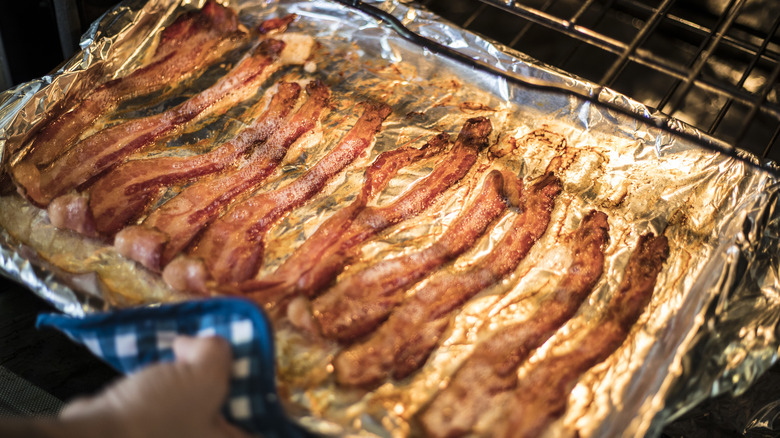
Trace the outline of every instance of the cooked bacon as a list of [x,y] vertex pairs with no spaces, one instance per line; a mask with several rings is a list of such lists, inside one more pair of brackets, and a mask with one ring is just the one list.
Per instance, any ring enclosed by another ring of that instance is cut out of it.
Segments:
[[452,311],[482,290],[494,284],[512,272],[547,228],[556,197],[561,192],[561,182],[553,173],[547,173],[524,193],[524,209],[514,221],[510,229],[496,245],[492,251],[467,270],[455,273],[443,272],[432,277],[424,288],[408,299],[390,315],[386,322],[365,340],[340,352],[334,360],[337,383],[350,386],[372,386],[389,375],[396,379],[405,378],[423,364],[449,325]]
[[366,204],[381,192],[397,173],[401,169],[418,160],[439,153],[450,142],[447,134],[441,133],[431,139],[419,149],[404,147],[381,154],[367,170],[364,185],[355,200],[349,205],[337,211],[319,227],[312,237],[304,242],[301,248],[291,256],[299,259],[296,263],[288,259],[289,270],[278,269],[271,275],[261,280],[250,280],[239,284],[238,290],[258,296],[262,295],[267,302],[270,297],[294,291],[296,278],[291,271],[293,266],[297,263],[306,263],[307,258],[304,254],[321,255],[327,251],[330,245],[338,245],[343,234],[350,226],[358,214],[366,208]]
[[268,34],[274,32],[281,32],[285,31],[290,24],[297,18],[296,14],[289,14],[283,17],[273,18],[269,19],[261,23],[257,28],[259,33],[263,35]]
[[501,417],[504,422],[496,425],[495,436],[510,437],[538,437],[549,424],[565,412],[568,396],[580,376],[589,369],[607,359],[627,338],[631,329],[649,302],[658,276],[669,253],[668,243],[665,236],[656,237],[651,233],[640,237],[637,246],[630,258],[620,287],[607,306],[605,316],[591,328],[582,339],[578,340],[571,352],[551,356],[539,361],[517,385],[510,400],[501,407],[508,414]]
[[[312,81],[307,87],[308,98],[297,112],[282,124],[282,128],[274,132],[263,145],[254,147],[251,157],[245,158],[234,168],[199,181],[189,186],[149,215],[140,226],[127,227],[117,234],[117,238],[131,228],[133,239],[142,239],[144,234],[139,228],[155,232],[163,232],[168,238],[158,259],[161,264],[151,265],[144,264],[147,268],[158,271],[186,246],[202,228],[219,215],[220,211],[237,196],[259,185],[276,167],[284,157],[289,147],[304,134],[314,129],[322,113],[327,107],[331,91],[320,81]],[[144,257],[137,257],[131,252],[121,252],[126,256],[143,264]]]
[[[166,265],[162,273],[163,280],[174,290],[187,291],[192,293],[205,294],[209,293],[208,284],[211,279],[208,271],[203,263],[194,263],[190,257],[178,256]],[[162,254],[160,249],[156,254]],[[159,259],[157,262],[159,266]]]
[[[370,200],[383,190],[400,169],[420,159],[429,157],[440,152],[448,141],[446,135],[440,134],[420,148],[404,147],[382,153],[374,161],[366,172],[366,182],[351,206],[338,211],[327,223],[338,224],[349,223],[353,217],[358,207],[362,208]],[[201,259],[190,257],[176,257],[163,272],[165,278],[166,272],[171,280],[170,284],[174,289],[201,292],[207,291],[207,285],[199,280],[203,279],[210,280],[207,268]],[[179,273],[183,272],[196,277],[187,281],[175,278],[178,274],[173,273]],[[263,282],[254,282],[250,283],[259,288],[264,288]],[[188,285],[190,289],[185,289],[175,286],[174,282],[179,285]],[[278,285],[278,282],[272,281],[272,285]]]
[[472,205],[450,225],[440,239],[430,246],[420,251],[381,262],[356,274],[340,280],[337,284],[312,302],[312,313],[325,337],[345,341],[356,338],[375,329],[402,300],[406,288],[455,258],[473,245],[489,226],[506,208],[503,185],[515,185],[514,190],[522,190],[522,182],[515,176],[507,175],[506,181],[501,172],[493,170],[485,179],[482,189]]
[[139,159],[126,162],[101,178],[87,190],[90,199],[89,206],[98,230],[103,235],[113,235],[134,218],[138,217],[159,192],[160,188],[176,183],[218,172],[235,161],[255,145],[264,143],[273,132],[277,130],[285,118],[294,107],[301,89],[297,83],[281,83],[266,109],[253,123],[230,140],[208,153],[192,156],[180,157],[176,156]]
[[603,250],[608,240],[608,228],[607,217],[604,213],[592,211],[583,218],[579,227],[571,238],[572,260],[565,274],[551,294],[540,303],[539,310],[526,320],[512,324],[498,331],[479,344],[471,355],[456,372],[447,388],[440,392],[427,407],[420,417],[420,422],[430,437],[450,437],[461,436],[471,431],[481,413],[495,405],[495,396],[512,389],[517,385],[517,368],[525,361],[532,351],[540,346],[574,314],[588,295],[603,272],[604,258]]
[[195,75],[244,41],[246,33],[240,30],[236,12],[213,1],[208,1],[201,10],[183,14],[163,30],[157,47],[153,56],[147,64],[124,77],[109,81],[88,92],[82,100],[78,101],[66,113],[55,112],[50,115],[50,119],[36,135],[24,160],[37,166],[47,165],[76,140],[83,131],[90,126],[95,119],[117,107],[120,103],[139,95],[152,92]]
[[219,283],[237,282],[246,280],[255,275],[262,261],[264,246],[263,241],[265,233],[274,222],[291,210],[300,206],[321,190],[332,177],[341,171],[370,146],[383,121],[391,114],[391,108],[384,104],[367,102],[363,115],[352,130],[347,133],[337,146],[331,150],[319,161],[302,175],[284,187],[254,196],[231,207],[228,212],[209,226],[192,254],[204,261],[212,277]]
[[129,227],[124,229],[122,233],[117,234],[114,243],[115,249],[121,254],[133,254],[135,260],[145,266],[159,266],[161,254],[165,244],[167,243],[168,237],[163,233],[156,230],[139,227]]
[[354,203],[364,206],[381,192],[397,174],[400,170],[419,160],[439,154],[449,144],[449,136],[445,134],[438,134],[419,148],[405,146],[400,148],[384,152],[378,156],[366,171],[365,182]]
[[70,193],[57,198],[51,202],[47,209],[48,214],[51,224],[58,228],[73,230],[88,237],[97,237],[97,230],[92,216],[89,212],[88,197],[83,194]]
[[287,44],[279,40],[263,40],[255,50],[215,84],[177,106],[157,115],[131,120],[108,128],[80,142],[46,168],[40,170],[31,162],[23,161],[12,169],[16,181],[23,189],[28,198],[36,204],[45,206],[54,198],[86,184],[134,151],[151,143],[163,135],[206,113],[213,114],[225,110],[248,95],[256,92],[257,86],[282,65],[277,59]]
[[246,282],[238,287],[266,306],[273,306],[300,293],[313,296],[329,283],[342,269],[358,246],[388,227],[415,216],[431,205],[442,192],[462,178],[475,163],[479,150],[487,146],[491,125],[488,119],[480,117],[467,120],[450,152],[439,161],[432,172],[389,205],[381,207],[366,207],[365,200],[359,199],[336,213],[318,228],[316,232],[273,273],[266,278]]

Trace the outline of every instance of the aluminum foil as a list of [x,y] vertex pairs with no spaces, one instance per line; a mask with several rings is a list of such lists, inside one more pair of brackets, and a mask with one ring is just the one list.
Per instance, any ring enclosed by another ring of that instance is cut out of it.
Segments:
[[[540,175],[553,157],[565,155],[570,163],[560,174],[564,184],[548,230],[513,274],[475,297],[458,311],[449,330],[422,370],[404,381],[389,381],[369,392],[342,389],[333,383],[331,362],[338,345],[317,341],[287,326],[277,332],[280,389],[292,415],[313,431],[335,435],[402,436],[418,434],[410,420],[450,376],[480,340],[503,325],[531,315],[568,265],[567,238],[590,209],[600,209],[609,215],[610,237],[604,275],[577,315],[535,353],[529,364],[553,352],[566,351],[598,318],[622,277],[623,269],[638,237],[648,231],[669,236],[672,253],[658,281],[652,302],[623,346],[611,357],[582,376],[570,397],[567,413],[551,427],[549,434],[593,437],[655,435],[666,422],[705,397],[727,391],[741,392],[776,360],[779,305],[777,178],[740,160],[704,149],[688,140],[655,127],[662,123],[722,148],[726,146],[621,95],[540,64],[518,53],[462,30],[425,11],[393,1],[370,2],[401,20],[407,27],[516,78],[577,93],[523,86],[493,73],[465,66],[405,40],[384,23],[352,8],[325,1],[228,1],[247,25],[292,11],[300,16],[291,29],[313,35],[321,45],[314,54],[316,73],[291,68],[274,76],[273,80],[323,78],[334,90],[334,106],[315,133],[293,147],[279,170],[260,191],[281,187],[322,157],[357,117],[355,105],[368,98],[390,103],[394,110],[372,148],[336,178],[311,202],[286,217],[269,235],[263,274],[271,271],[338,208],[351,201],[363,180],[363,171],[379,153],[407,144],[420,144],[440,130],[455,135],[466,118],[484,115],[492,120],[491,151],[483,153],[468,175],[419,217],[391,228],[363,247],[361,260],[351,271],[381,259],[417,250],[431,244],[475,197],[483,177],[493,168],[512,169],[527,182]],[[1,259],[4,273],[23,282],[67,313],[78,314],[114,307],[146,305],[186,298],[169,290],[157,276],[120,257],[109,245],[52,228],[43,212],[11,193],[0,197]],[[124,3],[101,18],[82,39],[82,52],[54,74],[0,94],[0,153],[4,162],[16,159],[4,151],[8,140],[25,134],[65,95],[87,89],[102,77],[118,77],[138,66],[153,47],[158,30],[183,10],[201,6],[199,2],[155,0]],[[215,120],[203,121],[182,137],[164,139],[153,147],[154,153],[190,153],[212,138],[214,146],[245,125],[270,90],[262,88],[254,98]],[[477,245],[445,269],[458,271],[490,250],[516,214],[509,210]],[[404,170],[375,202],[382,206],[432,170],[432,159]],[[218,68],[194,83],[152,99],[163,109],[222,74]],[[616,104],[650,121],[644,123],[581,98],[576,93]],[[135,115],[151,102],[142,101],[121,107],[116,120]],[[486,412],[477,429],[486,430],[499,410]]]

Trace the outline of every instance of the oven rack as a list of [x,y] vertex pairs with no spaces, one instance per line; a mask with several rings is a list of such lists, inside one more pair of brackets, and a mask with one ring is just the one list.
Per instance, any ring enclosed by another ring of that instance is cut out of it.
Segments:
[[713,10],[705,7],[715,1],[640,0],[418,0],[419,4],[456,24],[601,86],[611,88],[667,115],[680,119],[713,137],[735,147],[747,150],[760,157],[780,162],[780,34],[780,6],[771,1],[724,0]]

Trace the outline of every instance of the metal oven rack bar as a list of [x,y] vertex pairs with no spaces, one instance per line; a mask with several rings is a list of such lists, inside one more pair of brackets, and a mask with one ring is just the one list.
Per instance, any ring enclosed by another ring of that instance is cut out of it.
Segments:
[[422,0],[417,3],[462,26],[602,86],[611,88],[681,120],[732,146],[748,150],[760,157],[780,161],[780,34],[780,6],[771,1],[749,3],[745,0],[723,1],[720,9],[708,10],[704,2],[665,0],[588,0],[584,2],[567,0]]

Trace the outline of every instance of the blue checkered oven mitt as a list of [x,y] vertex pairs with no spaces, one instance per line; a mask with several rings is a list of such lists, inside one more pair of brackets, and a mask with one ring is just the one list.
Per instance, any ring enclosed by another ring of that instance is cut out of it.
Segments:
[[206,300],[164,305],[157,307],[120,310],[79,318],[56,314],[38,315],[37,327],[53,327],[63,332],[74,341],[84,345],[93,353],[122,373],[131,373],[155,362],[174,360],[172,345],[176,335],[201,336],[219,335],[228,340],[232,346],[234,358],[233,373],[229,396],[224,411],[228,420],[251,433],[259,433],[266,437],[302,437],[306,435],[299,427],[288,420],[278,400],[275,382],[273,335],[270,324],[261,310],[250,301],[234,298],[217,298]]

